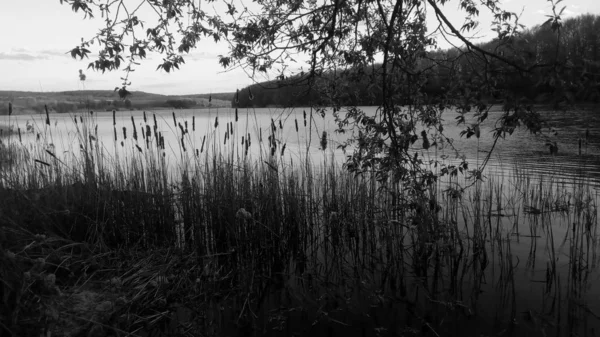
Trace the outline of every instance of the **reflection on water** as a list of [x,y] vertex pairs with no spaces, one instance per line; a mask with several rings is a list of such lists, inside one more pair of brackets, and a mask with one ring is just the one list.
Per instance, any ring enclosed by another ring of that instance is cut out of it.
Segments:
[[[442,317],[448,312],[426,314],[443,326],[445,321],[458,333],[469,335],[594,335],[600,327],[600,293],[597,252],[597,210],[600,176],[600,118],[591,111],[543,113],[549,124],[545,137],[518,130],[510,137],[499,142],[484,173],[487,181],[475,185],[460,195],[441,192],[451,187],[471,184],[461,176],[437,185],[441,209],[419,210],[435,214],[430,220],[436,224],[410,224],[410,231],[392,229],[391,222],[374,224],[369,233],[348,232],[344,243],[323,251],[328,244],[320,241],[314,251],[315,260],[326,260],[336,255],[350,263],[374,271],[369,275],[389,293],[402,292],[413,300],[433,309],[448,307],[462,314],[455,317]],[[311,115],[310,109],[291,110],[247,109],[236,111],[232,109],[178,111],[174,116],[171,111],[143,112],[119,112],[94,114],[91,144],[100,144],[107,153],[122,158],[139,155],[160,144],[160,136],[165,138],[164,154],[168,166],[193,159],[198,152],[213,151],[260,160],[269,157],[272,149],[281,162],[305,162],[308,157],[316,165],[328,160],[344,161],[344,153],[334,149],[349,136],[334,133],[335,123],[331,116]],[[38,141],[38,134],[45,138],[47,149],[63,160],[80,152],[78,129],[91,126],[72,121],[75,116],[52,116],[50,125],[45,124],[45,116],[15,116],[9,121],[22,130],[20,140],[14,133],[8,141],[28,143]],[[443,115],[446,135],[455,139],[454,146],[467,157],[472,168],[480,165],[493,143],[492,132],[499,112],[493,112],[483,125],[480,139],[459,138],[460,129],[453,124],[457,113],[448,112]],[[380,325],[394,326],[397,315],[411,310],[405,302],[389,303],[388,312],[372,313],[386,322]],[[345,281],[344,275],[354,272],[341,268],[328,271],[329,282],[339,288]],[[450,162],[457,160],[455,153],[446,149],[421,151],[425,158],[440,158],[447,155]],[[408,281],[393,274],[406,271],[405,261],[422,261],[414,264]],[[487,326],[509,327],[499,334],[497,329],[478,328],[478,322],[468,321],[475,316]],[[321,228],[324,240],[341,235],[330,228]],[[325,130],[328,135],[328,151],[322,151],[319,139]],[[282,294],[271,294],[272,308],[285,301]],[[396,261],[404,252],[404,247],[411,247],[411,259]],[[352,329],[340,323],[335,333],[350,333]],[[448,232],[431,234],[421,228],[447,229]],[[551,155],[547,143],[556,144],[558,152]],[[404,320],[424,319],[425,313],[414,313],[413,317]],[[351,298],[357,285],[345,285]],[[302,326],[308,323],[297,317],[290,320]],[[40,151],[40,160],[50,161],[46,153]],[[376,241],[358,246],[359,239]],[[452,294],[452,301],[443,299],[447,293]],[[298,281],[295,287],[308,287]],[[365,310],[369,310],[370,303],[364,303]],[[436,335],[425,329],[423,334]],[[34,125],[29,133],[26,125]],[[438,241],[422,239],[436,237]],[[346,322],[353,317],[341,317]]]

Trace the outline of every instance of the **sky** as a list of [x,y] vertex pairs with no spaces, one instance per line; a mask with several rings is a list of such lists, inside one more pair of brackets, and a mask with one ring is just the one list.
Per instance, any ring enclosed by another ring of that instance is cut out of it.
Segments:
[[[81,14],[72,12],[69,6],[61,5],[59,0],[1,0],[3,4],[0,19],[0,90],[38,91],[97,90],[110,90],[120,85],[123,72],[119,70],[102,74],[86,68],[92,58],[81,61],[72,59],[67,53],[80,42],[82,38],[90,39],[103,24],[102,18],[84,21]],[[225,55],[227,51],[227,44],[217,44],[212,40],[204,40],[185,58],[186,62],[179,71],[168,73],[155,69],[162,59],[161,55],[152,55],[143,61],[130,76],[132,83],[129,89],[169,95],[225,92],[231,92],[253,83],[246,73],[238,69],[225,72],[218,62],[218,55]],[[507,9],[522,15],[519,22],[528,27],[542,23],[551,12],[551,3],[544,0],[503,0],[503,4]],[[563,17],[574,16],[587,13],[600,14],[600,0],[564,0],[559,7],[566,6]],[[459,0],[449,0],[444,7],[444,14],[458,27],[462,26],[463,18],[457,10]],[[485,23],[492,20],[488,17],[482,15],[480,28],[471,34],[477,43],[489,40],[492,36]],[[79,69],[82,69],[86,76],[85,83],[79,80]],[[125,0],[126,3],[136,4],[143,0]],[[213,11],[219,12],[221,8],[211,3]],[[441,42],[440,47],[446,47],[449,45]],[[428,21],[433,21],[433,17],[428,17]]]

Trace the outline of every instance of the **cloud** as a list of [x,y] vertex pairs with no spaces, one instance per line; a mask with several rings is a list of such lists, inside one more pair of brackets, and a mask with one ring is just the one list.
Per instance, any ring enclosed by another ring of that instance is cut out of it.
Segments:
[[23,48],[14,48],[9,52],[0,52],[0,60],[26,61],[34,61],[47,60],[58,57],[67,57],[64,51],[53,50],[31,51],[27,49]]
[[52,57],[64,57],[66,56],[70,57],[67,53],[69,52],[65,50],[43,50],[38,53]]
[[0,52],[0,60],[6,60],[27,61],[35,61],[39,60],[48,59],[48,57],[43,55],[37,55],[29,53],[20,53],[10,52],[6,53],[4,52]]
[[579,12],[572,11],[568,9],[565,9],[563,12],[562,16],[564,17],[568,17],[575,16],[579,14]]

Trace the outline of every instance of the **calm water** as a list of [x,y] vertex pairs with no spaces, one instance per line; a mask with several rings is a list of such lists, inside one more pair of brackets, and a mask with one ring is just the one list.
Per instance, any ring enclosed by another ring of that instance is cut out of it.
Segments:
[[[222,152],[234,148],[236,155],[243,156],[242,138],[250,134],[251,145],[249,151],[250,156],[268,156],[270,151],[268,140],[271,130],[272,121],[276,128],[277,154],[283,160],[300,160],[308,155],[313,162],[320,163],[324,157],[330,158],[332,152],[320,150],[320,141],[323,131],[327,132],[329,150],[334,149],[351,135],[334,133],[336,125],[330,113],[323,118],[306,107],[292,110],[270,109],[239,109],[237,123],[234,109],[179,110],[175,112],[176,120],[174,124],[172,111],[147,111],[145,123],[142,111],[120,111],[116,113],[116,125],[113,126],[113,112],[93,113],[93,125],[97,124],[98,137],[107,154],[139,152],[136,145],[143,150],[147,147],[143,132],[148,124],[153,129],[155,117],[159,132],[165,137],[165,155],[175,159],[189,156],[193,151],[202,149],[203,138],[207,137],[203,150],[215,148]],[[513,135],[499,141],[488,165],[490,172],[512,170],[514,163],[529,170],[532,175],[560,173],[564,178],[587,177],[595,184],[600,180],[600,114],[592,109],[570,112],[542,112],[552,129],[545,128],[544,136],[531,134],[525,130],[518,129]],[[2,125],[11,125],[14,130],[21,129],[22,143],[34,142],[38,133],[47,137],[46,142],[54,146],[54,151],[59,157],[74,154],[78,151],[79,141],[77,127],[81,128],[81,123],[75,124],[72,118],[87,114],[50,115],[50,126],[45,124],[45,115],[27,116],[1,116],[0,121]],[[463,127],[457,127],[455,121],[457,113],[449,111],[441,115],[445,122],[444,133],[453,140],[460,154],[466,156],[472,168],[480,164],[492,145],[494,124],[501,112],[493,111],[481,127],[481,137],[468,139],[458,136]],[[425,151],[417,149],[421,141],[416,141],[416,149],[427,158],[444,157],[451,162],[456,161],[456,153],[448,148]],[[555,141],[559,152],[551,156],[547,144]],[[346,156],[339,149],[332,154],[341,163]],[[225,142],[225,135],[229,122],[233,127],[233,134]],[[188,131],[184,138],[185,152],[181,144],[181,130],[179,125]],[[137,141],[133,139],[133,127],[135,123],[138,135]],[[155,145],[154,133],[149,139],[148,146]],[[366,111],[373,113],[374,107],[364,107]],[[282,146],[287,146],[282,157],[281,152]],[[12,141],[17,141],[18,136],[14,135]],[[115,129],[117,134],[116,143],[114,139]],[[215,129],[215,119],[219,120]],[[262,144],[258,139],[262,134]],[[304,116],[306,111],[306,127]]]
[[[243,137],[249,134],[251,139],[250,156],[269,155],[268,138],[270,134],[272,121],[276,128],[278,156],[287,160],[302,159],[308,154],[313,161],[320,162],[332,153],[320,150],[320,141],[323,131],[327,132],[329,150],[334,149],[351,135],[334,133],[336,125],[330,112],[324,118],[306,108],[297,108],[293,110],[269,109],[238,109],[237,123],[234,109],[179,110],[175,112],[177,122],[173,121],[173,111],[147,111],[145,123],[142,111],[116,111],[116,125],[113,126],[113,112],[93,113],[93,125],[97,125],[98,138],[109,155],[119,152],[137,152],[136,144],[143,150],[146,146],[146,140],[142,134],[148,124],[153,129],[155,117],[159,132],[165,137],[166,155],[176,158],[201,148],[203,139],[206,135],[205,149],[215,147],[222,151],[235,148],[237,154],[243,155],[241,143]],[[535,174],[560,172],[570,177],[590,177],[594,183],[600,181],[600,114],[592,109],[573,112],[542,112],[552,129],[545,128],[544,136],[534,135],[525,130],[518,129],[513,135],[499,141],[489,164],[493,171],[511,169],[515,163]],[[22,142],[26,143],[35,141],[38,133],[47,137],[46,142],[53,145],[58,156],[77,152],[78,144],[77,127],[81,128],[81,123],[75,124],[72,120],[88,113],[50,115],[50,126],[45,124],[46,115],[0,117],[0,123],[4,125],[10,124],[14,130],[21,129]],[[481,127],[481,137],[468,139],[458,136],[463,126],[456,126],[455,119],[459,114],[448,110],[441,116],[444,120],[444,133],[454,140],[454,145],[461,155],[465,155],[473,168],[482,162],[487,152],[492,148],[494,123],[501,113],[493,110]],[[445,156],[450,161],[456,161],[456,153],[446,145],[445,149],[418,150],[429,158]],[[557,142],[558,154],[549,154],[548,142]],[[189,132],[184,136],[185,150],[181,147],[181,130],[179,124]],[[337,149],[333,154],[338,161],[343,161],[346,155]],[[225,141],[225,135],[229,122],[233,127],[233,135]],[[133,139],[133,127],[135,123],[138,135],[137,141]],[[374,113],[374,107],[363,107],[367,112]],[[155,139],[153,134],[148,145],[154,145]],[[285,143],[286,149],[281,157],[281,149]],[[114,129],[118,135],[115,143]],[[421,141],[416,141],[417,151]],[[16,142],[18,137],[14,135],[12,140]],[[215,119],[219,121],[215,129]],[[123,128],[127,136],[124,140]],[[258,139],[262,134],[262,144]],[[304,116],[306,111],[306,127]]]
[[[493,209],[496,214],[486,225],[496,227],[488,232],[501,233],[502,240],[488,239],[490,267],[486,271],[484,282],[467,277],[461,287],[465,303],[478,307],[481,315],[492,323],[499,312],[507,311],[507,303],[515,303],[522,335],[526,335],[531,322],[549,320],[550,331],[563,324],[574,324],[567,312],[560,323],[548,312],[555,310],[552,299],[557,297],[564,303],[560,312],[572,306],[579,310],[586,327],[579,329],[580,335],[593,335],[600,327],[600,291],[597,255],[597,221],[595,207],[599,199],[596,191],[600,186],[600,114],[593,109],[568,112],[542,112],[551,128],[544,129],[546,136],[534,135],[525,130],[518,130],[511,136],[499,141],[484,174],[489,184],[483,186],[481,197],[465,195],[463,208],[470,209],[474,200],[480,200],[484,209]],[[234,109],[188,110],[175,112],[175,122],[171,110],[147,112],[145,121],[142,111],[117,112],[114,126],[112,112],[94,113],[92,126],[97,124],[97,139],[108,155],[141,156],[157,146],[155,134],[142,136],[142,129],[153,128],[156,117],[157,129],[165,139],[165,156],[167,164],[176,166],[194,157],[196,151],[214,150],[240,157],[246,156],[242,142],[250,135],[251,144],[247,155],[254,159],[267,158],[270,154],[268,138],[274,132],[277,145],[277,158],[286,163],[303,161],[308,157],[314,163],[321,163],[325,160],[343,161],[345,154],[335,148],[349,136],[335,133],[335,123],[330,113],[324,117],[311,113],[307,107],[291,110],[267,109],[238,109],[237,117]],[[78,125],[72,121],[83,114],[69,115],[50,115],[50,125],[46,125],[44,116],[2,116],[0,123],[21,129],[21,140],[14,134],[9,142],[36,143],[39,133],[59,159],[79,155]],[[472,169],[480,165],[493,143],[492,132],[500,112],[492,111],[487,121],[481,125],[481,138],[461,139],[459,135],[461,129],[455,125],[456,112],[444,112],[446,136],[455,139],[454,145],[468,160]],[[547,206],[537,204],[528,190],[536,190],[536,185],[550,190],[571,206],[581,189],[589,187],[594,214],[584,219],[571,212],[534,212]],[[447,148],[425,151],[414,148],[427,158],[445,158],[449,162],[457,161],[456,154]],[[560,285],[547,287],[548,265],[556,263]],[[506,300],[508,290],[502,285],[508,270],[512,270],[514,293],[512,302]],[[473,211],[464,213],[460,224],[472,235],[474,228]],[[320,150],[320,136],[327,131],[328,151]],[[487,196],[492,189],[504,199],[499,203]],[[556,142],[558,153],[551,155],[547,144]],[[506,268],[506,250],[510,251],[511,268]],[[576,301],[566,299],[573,290],[577,292]],[[579,256],[579,267],[575,268],[573,256]],[[40,160],[50,160],[45,153],[40,152]],[[188,131],[181,144],[182,129]],[[228,124],[233,130],[226,139]],[[137,131],[137,140],[133,139],[134,125]],[[517,178],[515,168],[522,172]],[[578,242],[582,236],[586,242]]]

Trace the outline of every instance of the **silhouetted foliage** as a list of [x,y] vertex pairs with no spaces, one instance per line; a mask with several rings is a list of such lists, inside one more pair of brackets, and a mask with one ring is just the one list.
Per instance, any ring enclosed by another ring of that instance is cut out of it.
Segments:
[[[445,15],[446,0],[386,0],[365,2],[361,0],[287,1],[260,0],[255,3],[257,12],[237,2],[225,2],[227,12],[210,14],[192,0],[142,2],[153,16],[150,24],[134,9],[122,2],[62,0],[76,12],[83,12],[85,17],[101,16],[104,28],[95,36],[82,42],[70,52],[74,59],[88,57],[90,46],[97,41],[101,49],[89,67],[101,71],[118,69],[127,60],[122,87],[126,88],[132,68],[152,50],[165,56],[157,68],[168,72],[178,69],[184,64],[184,57],[203,38],[227,41],[230,52],[218,57],[222,67],[241,67],[251,74],[262,73],[276,76],[276,80],[241,90],[232,101],[236,106],[303,105],[309,104],[323,114],[323,106],[332,107],[340,132],[352,132],[353,136],[340,147],[354,149],[347,159],[346,168],[355,173],[373,172],[381,182],[405,182],[420,192],[450,170],[439,161],[440,175],[424,167],[423,160],[412,153],[421,138],[426,149],[449,142],[443,131],[441,115],[451,108],[459,113],[458,124],[464,128],[460,136],[479,137],[479,126],[488,116],[491,101],[502,103],[504,111],[493,131],[496,140],[511,134],[521,125],[536,133],[542,131],[542,118],[531,105],[532,96],[544,101],[544,93],[557,105],[577,99],[595,99],[597,92],[597,22],[595,17],[583,17],[563,22],[561,16],[565,8],[557,7],[562,0],[550,0],[552,13],[541,27],[525,30],[518,23],[518,15],[505,10],[499,0],[479,2],[461,0],[459,9],[464,16],[462,26],[455,26]],[[466,35],[479,24],[478,17],[483,10],[492,16],[490,25],[497,35],[489,44],[476,45]],[[439,52],[436,37],[427,30],[427,17],[434,15],[440,35],[451,34],[462,41],[462,47]],[[470,170],[465,160],[457,168],[479,180],[496,142],[481,166]],[[356,106],[367,103],[379,106],[374,117]],[[292,72],[290,65],[299,63],[302,59],[303,68]]]

